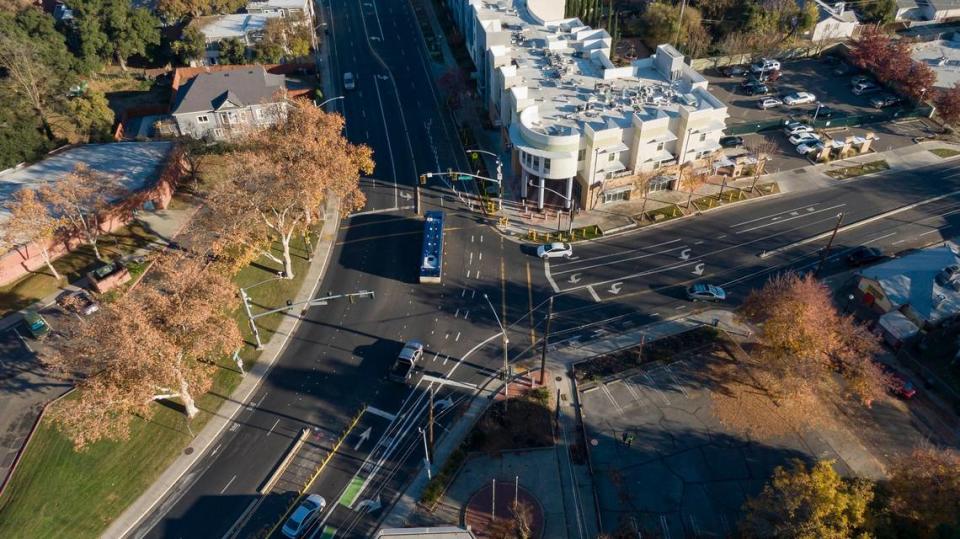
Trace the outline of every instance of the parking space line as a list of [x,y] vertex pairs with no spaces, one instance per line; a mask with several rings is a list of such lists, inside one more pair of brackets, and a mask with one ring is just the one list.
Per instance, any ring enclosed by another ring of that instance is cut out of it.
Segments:
[[665,515],[661,514],[660,519],[661,526],[663,533],[663,537],[666,539],[671,539],[669,528],[669,524],[668,523]]
[[684,386],[679,379],[675,376],[673,372],[668,365],[664,365],[663,369],[664,369],[677,387],[683,393],[686,398],[691,398],[689,394]]
[[623,383],[622,384],[633,397],[638,404],[643,404],[643,399],[636,390],[632,388],[630,383],[622,379],[616,381]]
[[649,382],[651,390],[658,394],[663,401],[665,405],[670,405],[670,401],[662,391],[656,387],[656,383],[650,375],[645,371],[642,374],[647,380]]
[[587,285],[586,288],[590,293],[593,298],[597,303],[602,302],[602,300],[594,289],[591,285]]
[[622,408],[610,392],[606,385],[607,384],[602,384],[599,386],[603,392],[617,409],[621,415],[623,412]]

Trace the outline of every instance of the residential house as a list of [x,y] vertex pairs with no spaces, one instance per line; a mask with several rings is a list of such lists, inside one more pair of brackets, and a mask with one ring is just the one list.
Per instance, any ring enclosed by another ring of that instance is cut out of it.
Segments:
[[844,41],[854,37],[860,22],[853,9],[847,7],[845,2],[830,3],[823,0],[804,0],[814,2],[818,9],[818,18],[813,27],[806,35],[813,43]]
[[917,331],[937,325],[946,319],[960,313],[960,269],[953,279],[944,279],[945,272],[952,267],[960,267],[960,257],[955,244],[947,242],[940,246],[924,249],[864,269],[860,274],[858,287],[866,303],[882,313],[880,326],[888,340],[902,341],[911,334],[907,321],[915,327]]
[[900,22],[922,21],[925,17],[922,10],[918,4],[918,0],[896,0],[896,8],[895,21]]
[[311,0],[256,0],[248,3],[246,7],[246,12],[252,14],[278,14],[286,18],[302,16],[312,20],[314,16],[313,4]]
[[261,40],[268,20],[283,16],[278,12],[271,13],[233,14],[208,16],[195,19],[193,23],[205,37],[206,47],[204,62],[208,65],[216,65],[219,61],[219,47],[222,40],[233,38],[238,39],[249,49]]
[[[718,151],[728,107],[707,90],[708,81],[685,62],[682,54],[669,44],[660,45],[652,56],[618,67],[610,60],[612,38],[605,30],[589,28],[576,18],[563,19],[563,3],[546,0],[449,0],[450,13],[465,39],[466,47],[476,66],[477,89],[493,125],[500,127],[503,139],[510,143],[515,177],[507,180],[518,183],[521,195],[542,210],[546,204],[586,209],[631,198],[637,175],[676,165],[694,164]],[[651,181],[648,189],[675,189],[677,181]]]
[[171,111],[180,134],[196,138],[223,140],[242,133],[274,124],[284,116],[286,109],[287,89],[284,75],[268,73],[263,66],[239,66],[235,69],[201,73],[179,87]]
[[960,0],[915,0],[925,19],[931,21],[943,21],[960,17]]

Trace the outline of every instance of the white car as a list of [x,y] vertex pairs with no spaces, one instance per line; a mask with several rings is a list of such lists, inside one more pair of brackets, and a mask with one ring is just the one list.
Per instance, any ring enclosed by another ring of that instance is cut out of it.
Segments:
[[813,141],[811,142],[798,145],[796,148],[797,153],[801,155],[806,155],[812,152],[819,151],[823,149],[823,144],[818,141]]
[[751,65],[750,68],[752,72],[757,73],[769,71],[780,70],[781,66],[780,62],[776,60],[766,58],[762,58],[761,60]]
[[346,90],[351,90],[355,89],[355,80],[354,75],[350,72],[345,72],[343,76],[343,85]]
[[813,127],[803,124],[792,124],[784,128],[784,134],[788,136],[796,135],[802,133],[810,133],[814,131]]
[[817,98],[814,94],[807,92],[797,92],[787,95],[784,99],[784,103],[790,106],[812,103],[816,102]]
[[788,139],[791,144],[796,146],[797,145],[811,143],[816,143],[820,141],[820,136],[815,133],[809,132],[803,132],[792,136]]
[[561,257],[566,258],[570,258],[572,255],[572,248],[570,244],[558,242],[539,246],[537,250],[537,255],[542,259],[557,258]]
[[317,494],[311,494],[299,504],[282,527],[282,534],[286,537],[293,539],[301,537],[304,532],[319,516],[326,506],[326,502],[324,498]]
[[757,101],[759,109],[765,110],[770,108],[774,108],[783,104],[783,102],[776,98],[765,98]]

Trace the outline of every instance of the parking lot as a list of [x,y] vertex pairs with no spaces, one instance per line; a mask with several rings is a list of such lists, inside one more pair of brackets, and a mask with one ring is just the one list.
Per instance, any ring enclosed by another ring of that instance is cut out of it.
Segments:
[[[813,430],[784,429],[779,434],[757,434],[760,430],[732,428],[718,418],[717,397],[727,392],[709,373],[731,362],[723,352],[701,352],[669,364],[656,363],[637,369],[632,369],[610,379],[581,384],[580,397],[604,531],[610,533],[620,530],[639,532],[642,536],[675,537],[708,536],[726,537],[734,535],[744,500],[760,491],[776,467],[794,458],[834,460],[836,469],[843,475],[856,474],[877,478],[884,474],[882,461],[850,429],[819,425]],[[912,427],[904,404],[894,400],[892,406],[882,402],[876,411],[882,416],[882,428],[900,433],[896,438],[904,445],[884,450],[884,454],[905,451],[924,437]],[[766,414],[778,415],[776,407],[764,398]],[[882,438],[888,444],[893,438]]]

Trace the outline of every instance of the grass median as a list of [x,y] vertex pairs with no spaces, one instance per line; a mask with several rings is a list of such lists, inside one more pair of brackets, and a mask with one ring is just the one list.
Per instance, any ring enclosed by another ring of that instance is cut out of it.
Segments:
[[885,170],[889,170],[889,164],[884,160],[877,160],[869,162],[861,163],[856,165],[827,170],[824,173],[835,179],[846,179]]
[[[231,359],[220,360],[212,390],[196,400],[201,411],[189,424],[180,409],[162,401],[157,403],[155,412],[149,420],[137,420],[132,424],[130,440],[122,442],[97,442],[82,452],[75,452],[71,442],[64,437],[46,419],[40,424],[0,501],[0,537],[98,537],[180,454],[194,450],[189,447],[194,435],[202,429],[242,379]],[[309,266],[306,243],[299,237],[291,245],[296,278],[289,280],[274,280],[248,290],[255,312],[283,305],[299,291]],[[234,281],[243,288],[274,277],[280,267],[263,258],[238,273]],[[235,316],[247,343],[240,354],[248,368],[260,355],[252,345],[253,338],[239,303]],[[274,334],[285,314],[277,313],[257,320],[264,343]]]

